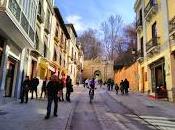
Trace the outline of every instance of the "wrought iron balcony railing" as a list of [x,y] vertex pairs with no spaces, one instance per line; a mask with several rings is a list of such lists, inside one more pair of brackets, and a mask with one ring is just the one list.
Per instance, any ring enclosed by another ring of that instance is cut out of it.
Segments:
[[43,23],[44,22],[44,18],[45,14],[43,8],[42,8],[38,11],[37,18],[40,23]]
[[148,51],[152,48],[159,45],[159,41],[160,37],[155,37],[153,38],[147,42],[146,47],[146,51]]
[[136,28],[139,32],[141,30],[143,26],[142,19],[141,18],[137,20],[136,23]]
[[144,10],[144,14],[146,15],[144,15],[147,21],[148,20],[150,19],[152,15],[156,13],[158,9],[158,5],[157,0],[150,0]]
[[139,59],[139,57],[144,57],[144,51],[141,49],[137,51],[137,55]]

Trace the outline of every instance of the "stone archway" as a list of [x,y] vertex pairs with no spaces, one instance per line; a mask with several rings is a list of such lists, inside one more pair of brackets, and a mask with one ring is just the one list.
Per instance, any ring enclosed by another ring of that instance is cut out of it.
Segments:
[[114,76],[114,69],[113,71],[114,62],[112,61],[106,61],[106,62],[102,60],[98,59],[93,59],[95,60],[86,60],[84,61],[83,74],[83,78],[84,80],[88,78],[89,79],[99,74],[100,78],[103,80],[101,81],[106,81],[107,79],[112,78],[113,80]]
[[96,70],[94,73],[94,77],[99,80],[103,79],[102,78],[102,74],[100,70]]

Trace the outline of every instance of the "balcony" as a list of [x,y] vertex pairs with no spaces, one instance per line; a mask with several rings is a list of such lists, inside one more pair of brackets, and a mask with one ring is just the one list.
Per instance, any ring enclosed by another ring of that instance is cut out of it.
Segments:
[[160,43],[159,42],[160,38],[158,37],[156,37],[147,42],[146,46],[146,50],[147,54],[150,54],[151,52],[151,55],[155,53],[161,52],[160,51]]
[[150,21],[152,17],[152,16],[156,14],[158,10],[158,7],[157,0],[150,0],[144,10],[145,15],[145,19],[148,21]]
[[43,9],[42,9],[38,11],[37,18],[40,23],[43,23],[44,22],[44,18],[45,14]]
[[51,27],[50,29],[50,24],[49,20],[46,20],[44,31],[48,34],[50,33]]
[[140,63],[142,63],[144,60],[144,55],[143,50],[140,49],[140,51],[139,49],[137,53],[138,57],[137,61]]
[[172,40],[175,40],[175,17],[173,17],[169,22],[169,35]]
[[139,32],[143,29],[143,24],[141,19],[138,19],[136,22],[136,31]]
[[0,0],[0,29],[8,36],[7,39],[9,39],[9,36],[19,47],[23,48],[28,47],[34,47],[35,36],[35,32],[33,28],[31,27],[28,19],[25,15],[21,8],[21,7],[16,0]]

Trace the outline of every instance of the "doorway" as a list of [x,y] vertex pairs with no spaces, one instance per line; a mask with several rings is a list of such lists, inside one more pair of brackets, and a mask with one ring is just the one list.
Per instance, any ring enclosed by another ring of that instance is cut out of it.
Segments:
[[0,68],[1,66],[2,58],[4,45],[4,40],[1,39],[1,36],[0,38]]
[[141,92],[144,93],[145,89],[144,91],[145,85],[145,77],[144,66],[142,69],[142,85]]
[[33,60],[32,61],[31,66],[32,70],[31,71],[31,76],[30,74],[31,78],[31,79],[35,77],[36,75],[37,77],[36,73],[37,75],[36,70],[37,66],[37,62]]
[[14,80],[15,71],[16,65],[16,61],[13,59],[9,57],[8,59],[7,66],[6,80],[5,83],[5,97],[11,97],[12,95],[13,86]]

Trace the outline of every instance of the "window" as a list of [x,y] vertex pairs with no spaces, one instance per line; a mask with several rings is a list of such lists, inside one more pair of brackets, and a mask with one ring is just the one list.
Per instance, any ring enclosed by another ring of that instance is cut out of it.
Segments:
[[72,48],[72,54],[71,55],[73,59],[73,46]]
[[55,48],[54,51],[53,61],[57,61],[57,54]]
[[157,24],[156,21],[152,26],[152,38],[157,38],[157,26],[156,28]]
[[157,29],[156,25],[157,27],[156,23],[156,21],[152,26],[152,38],[153,42],[152,40],[153,44],[153,45],[157,45]]
[[61,54],[60,56],[60,61],[59,59],[60,65],[61,67],[62,59]]
[[44,57],[47,57],[47,47],[45,43],[44,46]]
[[143,36],[140,40],[141,52],[141,57],[144,57],[144,49],[143,40]]
[[139,14],[139,19],[141,26],[142,24],[142,9],[140,9]]

